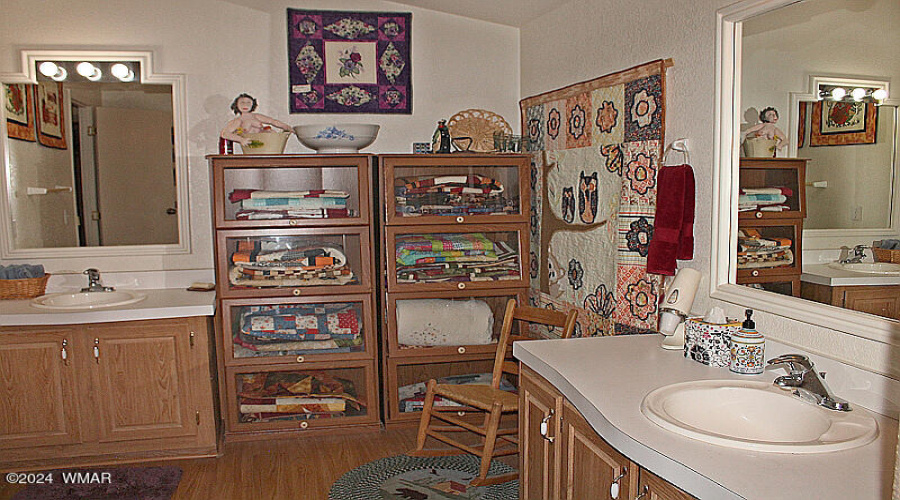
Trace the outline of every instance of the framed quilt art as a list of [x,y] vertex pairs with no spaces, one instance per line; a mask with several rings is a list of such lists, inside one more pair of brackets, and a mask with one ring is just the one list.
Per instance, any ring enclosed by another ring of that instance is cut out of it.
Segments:
[[34,106],[31,85],[27,84],[18,83],[16,84],[4,84],[4,90],[7,126],[7,134],[11,138],[34,142],[35,140],[34,115]]
[[877,107],[870,103],[824,100],[813,103],[810,130],[810,146],[850,145],[857,144],[874,144],[876,140]]
[[61,149],[67,149],[65,133],[64,111],[62,102],[63,94],[63,83],[52,83],[42,82],[35,85],[36,121],[37,138],[39,143],[45,146]]
[[411,13],[338,11],[288,9],[289,108],[291,113],[375,113],[412,114],[411,46]]

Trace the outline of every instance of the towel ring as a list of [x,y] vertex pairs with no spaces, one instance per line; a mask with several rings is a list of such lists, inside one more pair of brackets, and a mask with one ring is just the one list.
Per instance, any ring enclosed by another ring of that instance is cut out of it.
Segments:
[[682,154],[684,158],[684,164],[691,165],[690,156],[686,138],[681,138],[673,141],[666,149],[663,156],[662,163],[663,166],[668,166],[667,159],[670,153],[674,151]]

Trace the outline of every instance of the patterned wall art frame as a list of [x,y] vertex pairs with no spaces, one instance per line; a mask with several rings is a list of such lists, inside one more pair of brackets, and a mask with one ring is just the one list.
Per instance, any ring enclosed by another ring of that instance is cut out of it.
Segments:
[[519,103],[526,151],[532,155],[531,260],[531,301],[534,305],[562,310],[577,309],[579,313],[574,336],[594,336],[648,332],[656,329],[661,276],[647,274],[647,252],[653,232],[656,203],[656,179],[664,144],[665,116],[665,73],[672,60],[658,60],[615,73],[524,99]]
[[810,146],[828,146],[839,145],[872,144],[876,143],[877,113],[877,106],[871,103],[826,100],[814,102],[811,113],[810,136]]
[[291,113],[349,113],[412,114],[411,42],[411,13],[339,11],[288,9],[289,108]]
[[10,138],[33,142],[35,141],[34,104],[32,85],[19,83],[13,84],[4,84],[4,100],[6,111],[7,133]]
[[34,86],[35,118],[37,138],[39,143],[48,147],[60,149],[67,149],[65,130],[64,107],[62,102],[63,96],[63,83],[40,82]]

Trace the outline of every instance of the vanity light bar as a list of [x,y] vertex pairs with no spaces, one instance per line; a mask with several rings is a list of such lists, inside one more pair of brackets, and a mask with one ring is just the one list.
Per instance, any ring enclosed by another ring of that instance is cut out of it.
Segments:
[[60,82],[67,80],[70,74],[76,74],[90,81],[113,81],[132,82],[139,78],[137,74],[140,68],[138,63],[132,61],[112,62],[84,61],[37,61],[38,75]]
[[857,87],[845,88],[840,86],[826,85],[819,85],[819,100],[827,98],[836,101],[840,101],[849,95],[849,99],[855,102],[873,102],[880,105],[888,96],[888,92],[884,88],[870,87]]

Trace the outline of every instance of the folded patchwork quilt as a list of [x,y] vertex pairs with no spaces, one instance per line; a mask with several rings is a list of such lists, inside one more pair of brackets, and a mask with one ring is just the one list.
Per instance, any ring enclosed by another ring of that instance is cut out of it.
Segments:
[[317,304],[315,305],[287,305],[253,306],[247,309],[240,317],[240,332],[248,336],[266,339],[321,340],[358,338],[361,332],[361,320],[357,309],[354,305],[338,304]]

